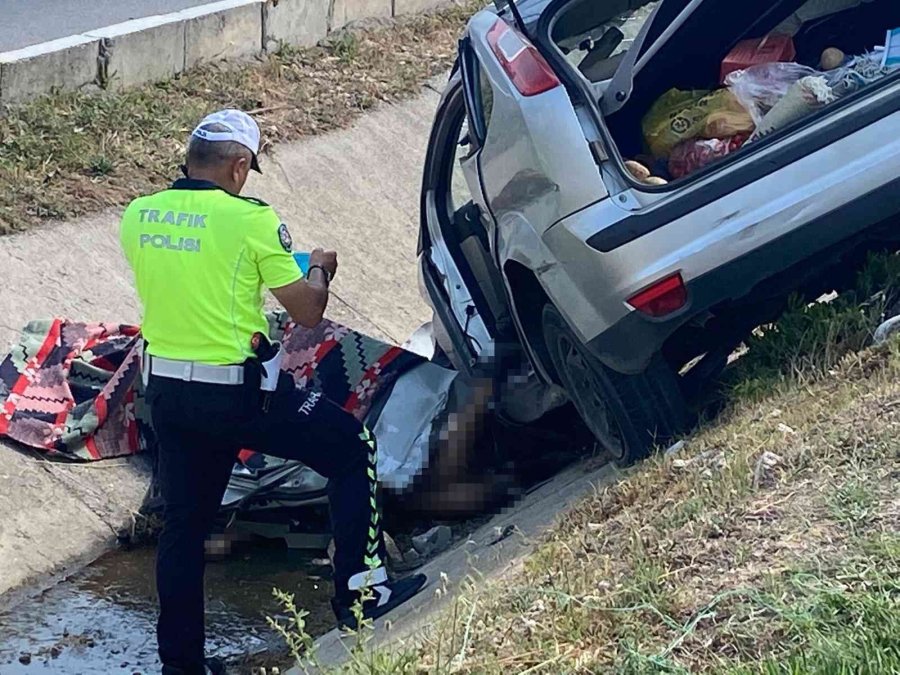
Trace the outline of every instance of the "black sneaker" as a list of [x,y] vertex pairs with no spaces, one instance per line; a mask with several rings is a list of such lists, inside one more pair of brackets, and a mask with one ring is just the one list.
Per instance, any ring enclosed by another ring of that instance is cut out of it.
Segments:
[[205,661],[206,672],[210,675],[227,675],[227,670],[224,661],[217,658],[207,658]]
[[[401,579],[389,581],[370,587],[374,597],[366,601],[363,605],[363,615],[365,619],[376,619],[386,614],[411,598],[419,592],[428,580],[424,574],[416,574]],[[357,630],[357,620],[352,611],[353,601],[332,598],[332,607],[336,616],[339,628]]]
[[162,675],[191,675],[203,673],[203,675],[227,675],[226,667],[223,661],[217,658],[206,658],[202,672],[195,667],[192,669],[186,669],[172,666],[164,665],[162,669]]

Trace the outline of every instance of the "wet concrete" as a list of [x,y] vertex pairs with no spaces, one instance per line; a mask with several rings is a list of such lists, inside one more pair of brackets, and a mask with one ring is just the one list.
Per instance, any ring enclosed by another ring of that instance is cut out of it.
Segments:
[[[45,673],[64,673],[68,675],[95,675],[118,673],[147,675],[160,672],[155,643],[156,598],[154,575],[155,549],[149,547],[127,552],[111,552],[80,573],[36,597],[0,611],[0,672],[4,675],[37,675]],[[228,660],[234,673],[250,673],[250,665],[284,665],[290,659],[284,657],[283,645],[267,624],[266,616],[278,616],[279,608],[272,595],[273,587],[296,594],[297,604],[311,613],[307,619],[310,632],[317,636],[332,627],[330,604],[331,584],[323,575],[329,568],[316,565],[310,554],[269,546],[251,546],[224,561],[208,563],[206,576],[207,596],[207,651]]]

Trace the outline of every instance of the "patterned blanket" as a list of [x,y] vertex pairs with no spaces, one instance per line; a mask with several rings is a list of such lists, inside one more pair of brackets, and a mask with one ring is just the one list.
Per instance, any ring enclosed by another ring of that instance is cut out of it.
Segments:
[[[0,365],[0,435],[50,454],[80,460],[94,460],[134,454],[153,445],[152,426],[143,400],[140,373],[142,343],[138,327],[112,324],[86,324],[59,319],[29,323],[20,340]],[[327,320],[311,331],[290,323],[284,312],[269,315],[271,339],[282,340],[285,351],[283,369],[291,374],[300,386],[316,381],[328,397],[362,420],[380,393],[401,373],[424,359]],[[245,460],[253,453],[242,453]]]

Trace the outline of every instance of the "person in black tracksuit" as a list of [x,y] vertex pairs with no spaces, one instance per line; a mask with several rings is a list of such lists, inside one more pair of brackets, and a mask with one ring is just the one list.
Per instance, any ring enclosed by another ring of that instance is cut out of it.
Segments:
[[[191,675],[224,670],[204,655],[204,542],[211,529],[239,451],[244,448],[302,462],[327,478],[335,550],[333,607],[339,625],[354,627],[353,605],[368,588],[363,615],[377,618],[414,595],[425,583],[424,575],[389,580],[377,498],[377,443],[370,430],[313,386],[298,390],[292,378],[258,356],[269,345],[263,336],[267,326],[260,299],[261,287],[268,286],[296,322],[312,327],[321,321],[328,299],[328,286],[337,266],[335,253],[313,250],[305,279],[291,256],[290,235],[267,204],[238,196],[251,168],[257,168],[259,132],[251,117],[229,109],[206,118],[193,133],[187,154],[186,177],[168,190],[135,200],[124,213],[120,235],[125,253],[133,269],[144,312],[142,328],[145,340],[144,376],[153,425],[159,444],[158,479],[164,503],[164,524],[158,548],[157,581],[160,606],[158,641],[164,675]],[[274,385],[262,390],[267,375]]]

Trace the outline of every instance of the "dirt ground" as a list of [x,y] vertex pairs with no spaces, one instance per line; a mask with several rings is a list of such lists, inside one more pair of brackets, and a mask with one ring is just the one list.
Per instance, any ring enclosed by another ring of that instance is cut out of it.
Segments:
[[[420,175],[429,129],[439,95],[426,87],[420,96],[400,105],[382,107],[360,118],[351,129],[276,147],[263,162],[264,176],[254,178],[247,192],[273,204],[292,233],[297,251],[319,246],[337,249],[340,267],[329,312],[331,318],[378,337],[401,342],[431,315],[418,293],[415,264]],[[2,444],[4,457],[0,475],[4,486],[0,493],[0,595],[27,584],[38,583],[92,559],[114,544],[116,530],[130,524],[148,484],[148,470],[140,458],[74,466],[44,461],[36,454]],[[138,321],[139,312],[129,272],[118,248],[117,210],[64,223],[52,223],[21,234],[0,237],[0,270],[4,287],[0,299],[0,351],[4,351],[27,321],[61,315],[77,320]]]

